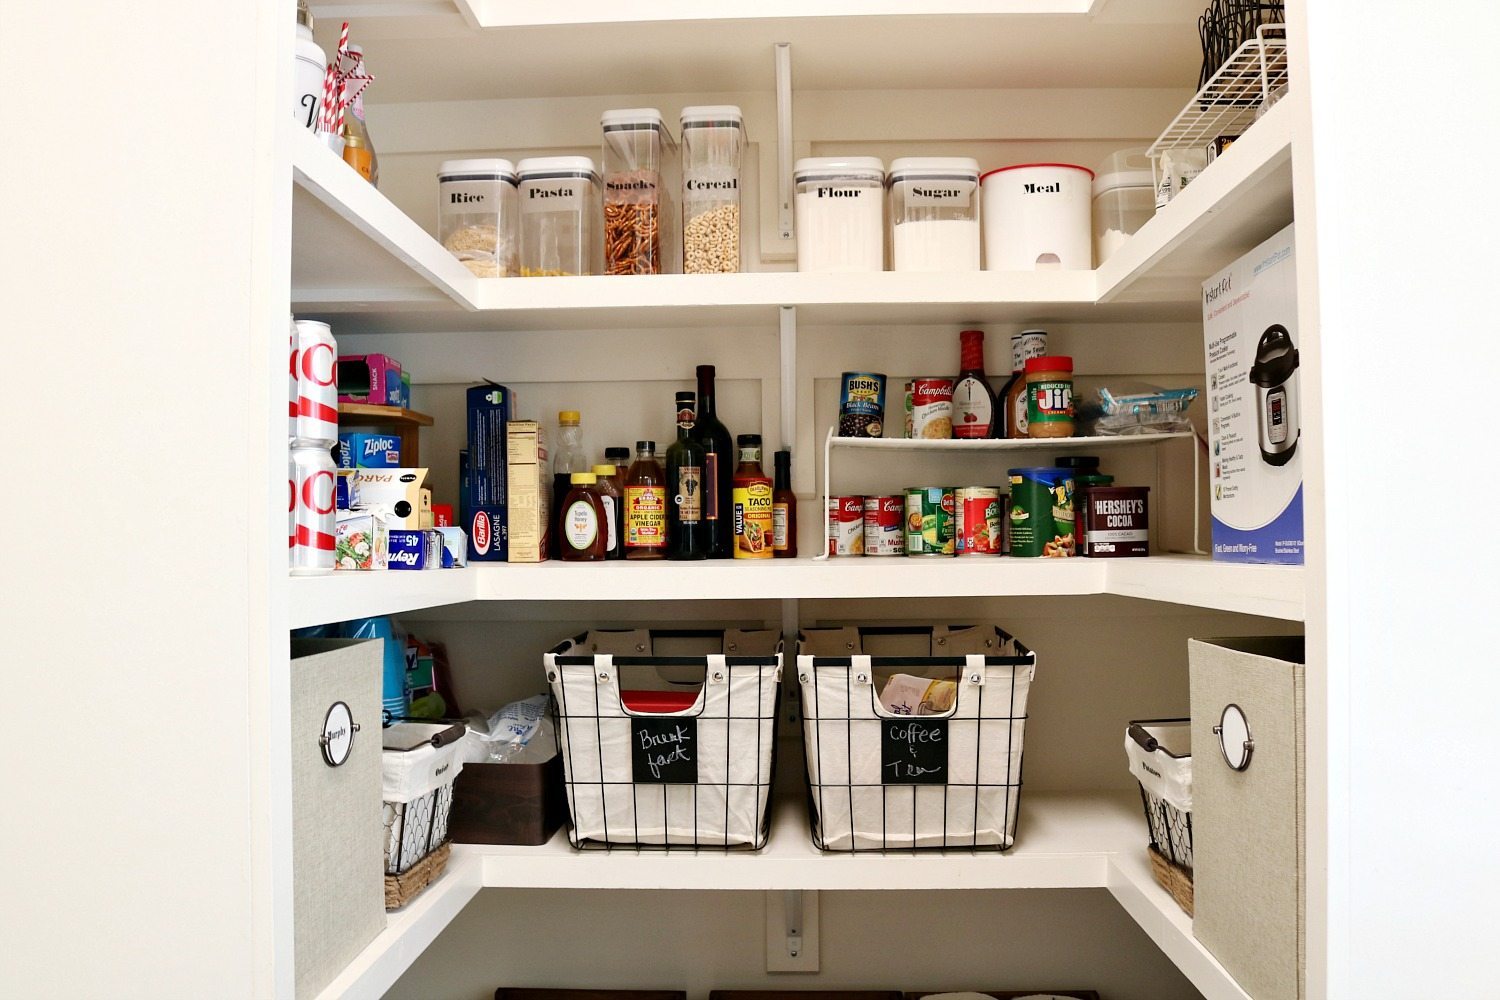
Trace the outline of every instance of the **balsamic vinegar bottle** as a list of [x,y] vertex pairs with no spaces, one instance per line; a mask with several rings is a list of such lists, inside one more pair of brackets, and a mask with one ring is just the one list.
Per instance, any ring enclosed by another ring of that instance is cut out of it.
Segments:
[[666,451],[666,477],[668,528],[668,558],[675,560],[695,560],[708,558],[712,542],[709,525],[703,518],[705,477],[705,449],[692,437],[696,421],[696,398],[693,392],[678,392],[676,396],[677,439]]
[[704,466],[703,517],[709,528],[711,542],[709,554],[711,558],[731,558],[733,551],[733,526],[732,483],[736,457],[733,438],[716,414],[714,381],[716,369],[711,365],[699,365],[697,369],[698,392],[696,422],[690,437],[704,448]]

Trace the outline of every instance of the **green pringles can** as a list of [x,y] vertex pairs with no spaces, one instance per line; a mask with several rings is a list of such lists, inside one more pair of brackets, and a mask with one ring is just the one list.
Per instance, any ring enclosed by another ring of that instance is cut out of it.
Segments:
[[954,556],[954,518],[955,492],[953,487],[911,487],[906,490],[906,550],[908,556]]
[[1052,466],[1009,469],[1010,496],[1011,502],[1009,517],[1011,536],[1010,555],[1020,557],[1069,557],[1075,554],[1073,495],[1074,487],[1073,470]]

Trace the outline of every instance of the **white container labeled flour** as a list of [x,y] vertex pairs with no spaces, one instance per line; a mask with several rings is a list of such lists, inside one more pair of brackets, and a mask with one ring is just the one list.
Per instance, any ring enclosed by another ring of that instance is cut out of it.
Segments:
[[1151,163],[1144,148],[1117,151],[1106,159],[1101,165],[1093,183],[1093,224],[1095,265],[1100,266],[1133,234],[1154,215],[1154,178]]
[[976,159],[949,157],[900,158],[892,162],[888,178],[892,242],[892,269],[896,271],[975,271],[980,270],[979,171]]
[[884,166],[880,159],[869,157],[808,158],[797,161],[794,172],[796,186],[795,207],[798,271],[837,272],[882,271],[884,264]]
[[992,271],[1085,270],[1092,268],[1091,221],[1090,212],[1093,172],[1083,166],[1055,163],[1037,163],[1005,167],[985,173],[981,179],[983,194],[985,268]]

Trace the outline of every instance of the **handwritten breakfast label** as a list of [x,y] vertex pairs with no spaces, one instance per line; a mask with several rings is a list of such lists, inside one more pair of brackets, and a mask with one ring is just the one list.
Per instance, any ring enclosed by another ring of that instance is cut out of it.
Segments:
[[925,719],[909,718],[882,720],[882,784],[945,784],[948,760],[948,719]]
[[633,780],[638,783],[693,784],[697,782],[697,719],[677,717],[632,717],[632,732]]

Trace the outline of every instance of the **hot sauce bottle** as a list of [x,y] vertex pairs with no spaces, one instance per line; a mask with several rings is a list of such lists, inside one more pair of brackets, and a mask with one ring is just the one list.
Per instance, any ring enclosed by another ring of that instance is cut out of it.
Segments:
[[778,558],[794,558],[797,554],[797,499],[791,488],[791,452],[781,449],[774,454],[774,477],[772,519],[773,557]]

